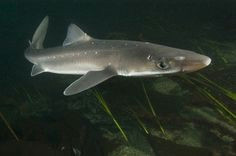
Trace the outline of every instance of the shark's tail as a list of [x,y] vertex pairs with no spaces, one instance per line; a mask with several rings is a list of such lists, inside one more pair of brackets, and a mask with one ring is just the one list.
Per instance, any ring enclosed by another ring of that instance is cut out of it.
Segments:
[[49,20],[48,16],[46,16],[42,21],[36,30],[34,34],[31,42],[30,43],[30,48],[35,49],[43,49],[43,44],[47,31]]

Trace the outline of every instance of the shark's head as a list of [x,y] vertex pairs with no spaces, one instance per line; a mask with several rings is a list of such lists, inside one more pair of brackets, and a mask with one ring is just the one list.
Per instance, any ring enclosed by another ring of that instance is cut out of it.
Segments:
[[191,51],[173,48],[172,48],[164,46],[159,47],[159,46],[154,48],[151,53],[147,55],[145,59],[146,63],[145,63],[147,68],[149,68],[150,73],[147,75],[156,75],[171,74],[185,72],[191,72],[199,70],[207,66],[211,63],[211,59],[209,57]]

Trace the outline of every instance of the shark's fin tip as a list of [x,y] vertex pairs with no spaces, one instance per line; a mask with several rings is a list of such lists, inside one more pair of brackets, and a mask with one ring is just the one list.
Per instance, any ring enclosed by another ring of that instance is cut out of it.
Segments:
[[67,87],[63,92],[63,95],[66,96],[74,95],[75,94],[71,94],[67,91]]

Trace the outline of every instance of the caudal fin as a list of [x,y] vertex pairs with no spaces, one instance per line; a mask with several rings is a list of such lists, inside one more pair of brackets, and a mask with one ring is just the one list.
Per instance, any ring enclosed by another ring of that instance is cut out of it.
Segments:
[[30,44],[30,47],[34,49],[43,49],[43,44],[47,31],[49,20],[48,16],[46,16],[42,21],[36,30],[33,36],[32,41]]

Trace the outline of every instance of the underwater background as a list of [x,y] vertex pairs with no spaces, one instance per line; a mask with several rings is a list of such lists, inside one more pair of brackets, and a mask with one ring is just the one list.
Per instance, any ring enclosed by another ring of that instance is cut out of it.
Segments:
[[[37,155],[52,156],[161,156],[236,156],[236,2],[232,0],[115,0],[108,1],[96,0],[75,0],[71,1],[61,0],[0,0],[0,113],[0,155],[19,156]],[[209,56],[212,60],[211,65],[200,71],[188,74],[155,78],[135,78],[115,77],[93,88],[73,96],[63,96],[64,89],[72,82],[78,78],[78,76],[44,73],[34,77],[29,76],[33,65],[24,58],[24,51],[28,46],[34,32],[41,21],[47,15],[51,18],[45,43],[45,47],[60,46],[65,38],[68,24],[74,23],[91,36],[100,39],[116,39],[146,41],[178,48],[191,50]]]

